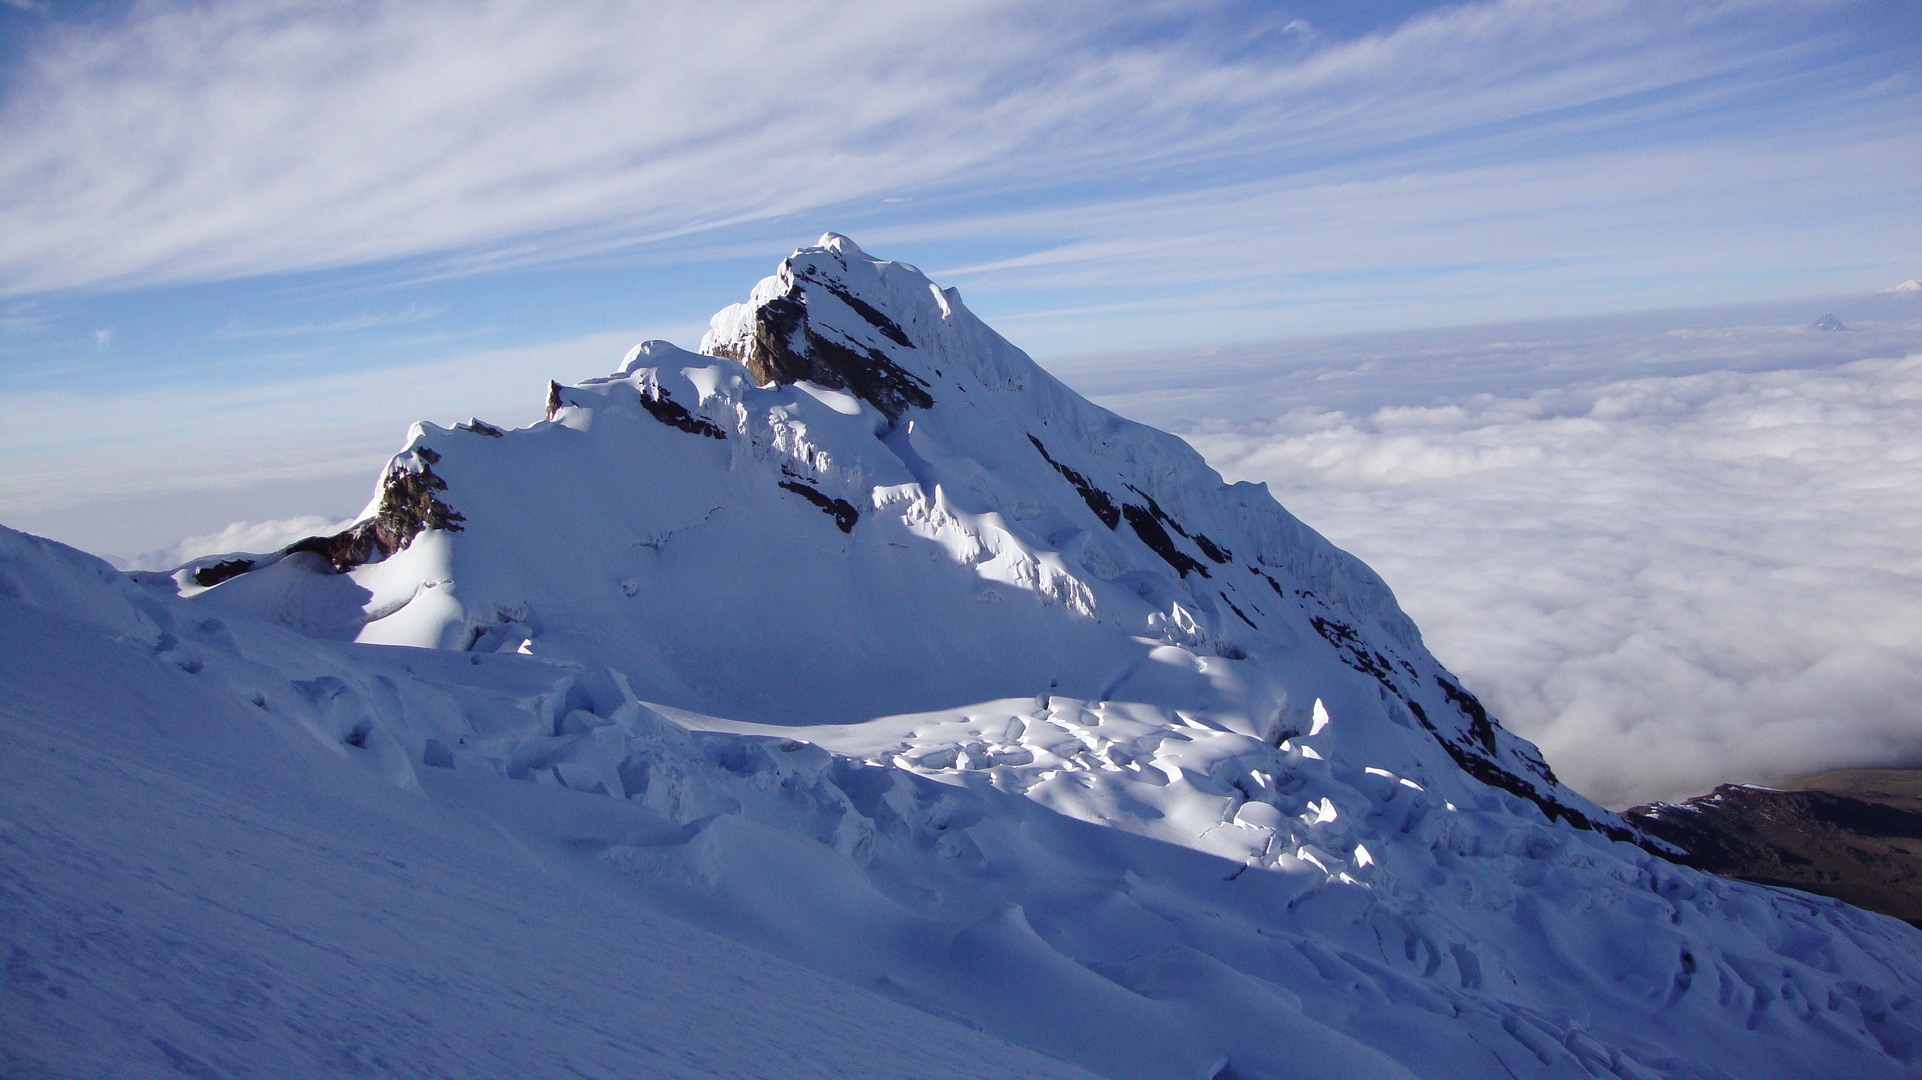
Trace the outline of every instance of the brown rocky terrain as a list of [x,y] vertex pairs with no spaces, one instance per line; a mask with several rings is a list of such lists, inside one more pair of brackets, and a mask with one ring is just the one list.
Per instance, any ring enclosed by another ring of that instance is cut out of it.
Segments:
[[1840,770],[1787,779],[1772,787],[1728,784],[1679,804],[1656,804],[1626,810],[1624,816],[1653,836],[1684,849],[1688,865],[1725,876],[1829,896],[1922,926],[1922,769],[1903,770]]

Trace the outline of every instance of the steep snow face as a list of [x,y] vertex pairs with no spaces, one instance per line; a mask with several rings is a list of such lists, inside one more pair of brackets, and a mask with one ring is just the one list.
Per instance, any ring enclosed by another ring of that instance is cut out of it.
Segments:
[[1827,901],[1702,876],[1651,855],[1621,821],[1568,790],[1435,661],[1378,577],[1292,518],[1259,485],[1225,485],[1185,443],[1092,406],[1049,376],[913,267],[877,260],[830,234],[716,317],[699,354],[648,341],[612,376],[550,391],[548,420],[525,429],[416,427],[361,525],[272,554],[219,556],[129,584],[88,560],[8,536],[0,592],[53,611],[83,611],[260,717],[319,739],[345,769],[372,772],[596,882],[609,901],[667,912],[873,992],[1108,1076],[1908,1076],[1922,1060],[1922,938],[1907,926]]

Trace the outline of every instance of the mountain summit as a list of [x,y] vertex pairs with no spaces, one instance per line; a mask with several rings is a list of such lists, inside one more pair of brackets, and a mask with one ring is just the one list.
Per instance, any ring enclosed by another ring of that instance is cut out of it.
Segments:
[[1509,734],[1432,658],[1378,576],[1288,515],[1261,484],[1226,484],[1184,441],[1101,410],[1061,384],[912,266],[870,258],[845,237],[829,233],[713,319],[698,356],[656,340],[637,345],[616,375],[549,391],[548,422],[523,431],[419,426],[384,478],[374,510],[344,535],[296,543],[281,557],[217,556],[178,576],[195,587],[216,568],[220,586],[194,598],[223,612],[266,617],[318,636],[469,651],[519,650],[621,672],[638,695],[679,708],[758,722],[840,725],[1042,694],[1100,704],[1153,684],[1172,707],[1230,711],[1236,731],[1272,743],[1308,730],[1315,701],[1341,702],[1349,723],[1401,729],[1399,754],[1440,752],[1479,781],[1532,802],[1547,817],[1631,840],[1621,821],[1558,784],[1533,747]]
[[[416,424],[358,525],[275,552],[216,555],[167,574],[120,576],[79,554],[9,534],[0,597],[131,640],[241,715],[393,791],[396,819],[483,821],[479,849],[529,857],[607,910],[668,916],[833,980],[880,1011],[901,1006],[1003,1051],[1118,1077],[1905,1076],[1922,1064],[1922,938],[1906,925],[1818,898],[1713,878],[1666,862],[1667,848],[1569,789],[1434,659],[1379,577],[1288,514],[1261,484],[1227,484],[1183,441],[1102,410],[1061,384],[921,273],[829,233],[715,317],[698,353],[650,340],[607,377],[549,390],[546,421],[522,429]],[[535,892],[507,892],[499,915],[540,939]],[[677,977],[712,980],[712,965],[692,955]],[[201,1035],[193,1061],[215,1061],[217,1039]]]

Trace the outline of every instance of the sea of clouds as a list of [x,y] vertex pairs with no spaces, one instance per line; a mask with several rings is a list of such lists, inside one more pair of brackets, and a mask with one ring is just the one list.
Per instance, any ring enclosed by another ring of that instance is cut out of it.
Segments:
[[1283,505],[1382,573],[1424,632],[1428,644],[1513,729],[1534,740],[1571,785],[1612,807],[1697,794],[1725,781],[1759,782],[1833,767],[1922,765],[1922,323],[1918,306],[1887,297],[1851,308],[1850,331],[1816,331],[1769,311],[1704,313],[1306,342],[1056,365],[1108,406],[1183,434],[1228,478],[1265,481]]

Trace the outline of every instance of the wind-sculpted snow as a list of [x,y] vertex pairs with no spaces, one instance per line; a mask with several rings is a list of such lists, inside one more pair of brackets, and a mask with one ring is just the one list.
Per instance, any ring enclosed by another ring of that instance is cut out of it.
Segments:
[[[1662,860],[1660,847],[1566,788],[1431,657],[1379,578],[1294,520],[1257,485],[1226,485],[1184,444],[1080,400],[910,266],[876,261],[830,235],[717,318],[700,354],[645,342],[613,376],[551,391],[548,421],[521,430],[417,427],[395,469],[432,478],[447,518],[341,571],[316,545],[208,557],[171,574],[120,575],[79,554],[12,533],[0,538],[0,596],[116,634],[255,723],[320,746],[318,776],[371,774],[433,813],[485,824],[483,847],[532,853],[614,911],[669,914],[1005,1048],[1040,1053],[1108,1077],[1905,1076],[1922,1066],[1922,939],[1908,926],[1822,899],[1713,878]],[[980,1076],[1033,1072],[982,1061]],[[366,520],[394,520],[381,496]]]

